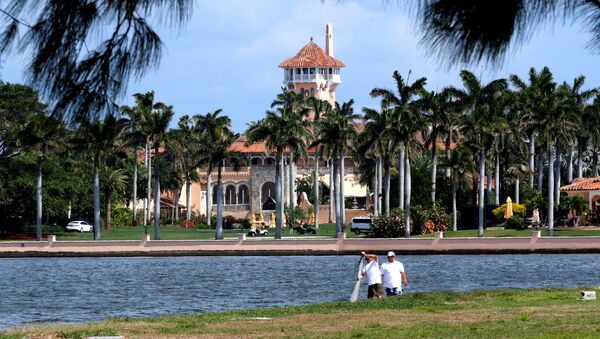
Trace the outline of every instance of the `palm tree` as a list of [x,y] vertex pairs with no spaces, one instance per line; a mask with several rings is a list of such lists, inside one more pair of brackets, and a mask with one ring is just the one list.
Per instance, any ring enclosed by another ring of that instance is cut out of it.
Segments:
[[292,154],[304,156],[306,152],[306,144],[310,137],[309,127],[311,123],[305,119],[309,114],[309,110],[305,107],[299,104],[303,100],[301,95],[283,88],[282,92],[272,104],[278,106],[275,110],[266,112],[265,118],[250,123],[246,132],[246,143],[248,145],[259,142],[264,142],[267,148],[276,152],[276,168],[275,175],[276,197],[276,222],[275,239],[280,239],[282,230],[283,222],[283,169],[284,151],[288,151]]
[[350,142],[356,138],[357,131],[355,119],[359,117],[354,113],[353,109],[354,99],[347,102],[340,104],[336,102],[335,107],[328,116],[319,121],[316,135],[316,139],[312,144],[324,144],[324,154],[333,159],[333,179],[334,189],[336,196],[336,236],[342,232],[342,222],[343,224],[342,209],[343,206],[341,202],[344,198],[339,186],[343,184],[343,177],[340,178],[342,167],[340,161],[343,161],[343,155],[349,147]]
[[[196,115],[193,117],[195,121],[195,127],[194,127],[201,144],[210,149],[212,147],[227,134],[232,133],[231,128],[231,121],[229,117],[221,115],[223,109],[218,109],[210,113],[210,112],[205,115]],[[205,163],[207,169],[206,178],[207,182],[206,209],[207,207],[206,216],[207,220],[206,221],[208,227],[211,227],[212,204],[212,172],[216,163],[210,159],[211,150],[204,150],[200,156],[197,160],[200,163]]]
[[457,187],[462,180],[466,177],[466,175],[474,170],[472,159],[473,155],[470,147],[464,144],[460,144],[451,154],[450,158],[446,164],[447,168],[450,168],[451,172],[452,198],[453,231],[457,231],[457,201],[456,199]]
[[[314,176],[313,191],[314,217],[315,219],[314,224],[314,228],[318,230],[319,228],[319,201],[320,197],[319,190],[319,161],[320,145],[316,145],[314,148]],[[312,112],[313,116],[313,124],[312,128],[313,138],[314,140],[318,121],[322,116],[326,116],[330,114],[331,106],[329,102],[325,100],[320,100],[314,97],[308,98],[308,105]]]
[[393,121],[390,123],[397,128],[389,130],[387,137],[391,140],[395,140],[399,143],[399,147],[404,148],[404,159],[402,159],[402,151],[400,154],[399,162],[404,161],[404,178],[400,178],[400,181],[404,181],[404,187],[400,186],[400,197],[404,196],[404,207],[406,219],[405,237],[410,237],[410,213],[411,181],[410,158],[410,144],[416,142],[417,133],[421,130],[422,124],[422,117],[415,102],[418,97],[426,94],[424,87],[427,80],[424,76],[409,85],[398,71],[394,71],[393,76],[396,83],[397,94],[388,89],[374,88],[370,93],[371,97],[381,97],[382,108],[389,108],[393,109]]
[[81,121],[76,136],[73,140],[74,147],[85,151],[92,156],[93,162],[93,171],[94,183],[93,187],[94,205],[94,240],[101,240],[100,225],[100,166],[103,165],[107,157],[111,155],[118,146],[120,146],[127,130],[128,122],[124,119],[117,119],[114,115],[110,114],[105,117],[103,121],[97,119],[91,122],[87,121]]
[[31,117],[19,134],[18,138],[25,147],[34,152],[37,158],[37,177],[35,193],[36,193],[36,237],[37,241],[42,241],[42,187],[43,163],[46,157],[56,151],[60,146],[66,135],[66,130],[63,122],[56,118],[43,112],[38,112]]
[[129,117],[130,134],[129,138],[134,150],[134,168],[132,182],[133,180],[133,204],[134,208],[133,219],[133,225],[137,225],[137,198],[138,164],[137,151],[139,146],[144,145],[144,150],[148,173],[147,180],[147,197],[144,208],[144,226],[147,225],[150,214],[151,186],[152,171],[151,158],[151,150],[148,145],[148,133],[143,127],[142,123],[143,115],[146,115],[154,109],[163,109],[166,105],[161,102],[154,102],[155,98],[155,91],[149,91],[145,93],[134,93],[135,103],[135,107],[121,106],[121,112]]
[[[442,137],[447,133],[450,138],[452,133],[451,129],[451,119],[455,104],[453,100],[452,90],[449,88],[444,88],[441,92],[437,93],[433,91],[427,93],[419,101],[419,105],[423,113],[429,129],[428,137],[425,142],[426,148],[431,148],[431,195],[432,203],[435,204],[436,200],[436,189],[437,167],[438,163],[437,154],[438,149],[437,144],[438,138]],[[446,147],[448,151],[450,142],[448,139]]]
[[486,157],[486,150],[492,145],[492,133],[503,121],[502,117],[493,115],[491,107],[496,99],[507,89],[507,83],[505,79],[500,79],[494,80],[485,85],[471,72],[463,70],[460,75],[464,88],[463,90],[453,89],[454,95],[463,103],[467,113],[463,127],[463,134],[467,136],[478,149],[479,153],[479,209],[478,236],[483,237],[484,217],[484,184]]
[[105,166],[100,169],[100,174],[101,190],[104,194],[105,208],[105,229],[109,229],[111,226],[111,224],[112,193],[116,191],[117,192],[123,192],[127,184],[127,175],[124,174],[125,171],[122,169],[115,169]]
[[[168,139],[168,132],[169,125],[174,114],[172,106],[160,106],[156,109],[142,112],[142,117],[141,126],[147,136],[147,138],[150,149],[154,151],[154,156],[158,156],[162,148],[166,146]],[[160,240],[160,180],[159,165],[155,160],[154,169],[154,214],[155,240]]]

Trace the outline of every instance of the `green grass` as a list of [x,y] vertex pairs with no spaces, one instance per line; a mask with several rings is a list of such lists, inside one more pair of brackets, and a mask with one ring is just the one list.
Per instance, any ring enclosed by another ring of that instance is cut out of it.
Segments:
[[600,301],[578,301],[580,289],[545,289],[494,291],[416,293],[380,301],[338,302],[279,308],[273,308],[193,315],[182,315],[136,319],[132,318],[114,319],[98,323],[71,325],[41,325],[0,332],[0,338],[45,337],[79,338],[86,335],[119,335],[127,337],[148,337],[152,338],[171,337],[246,337],[337,338],[394,338],[400,336],[407,338],[567,338],[600,338]]
[[[532,237],[532,229],[519,230],[509,229],[488,229],[484,231],[484,237]],[[555,236],[600,236],[600,228],[597,230],[588,230],[566,229],[555,229]],[[478,232],[477,228],[472,230],[462,230],[445,232],[443,237],[477,237]],[[434,234],[429,234],[425,235],[416,235],[413,237],[422,238],[434,237]],[[542,236],[548,236],[548,232],[545,228],[541,233]]]

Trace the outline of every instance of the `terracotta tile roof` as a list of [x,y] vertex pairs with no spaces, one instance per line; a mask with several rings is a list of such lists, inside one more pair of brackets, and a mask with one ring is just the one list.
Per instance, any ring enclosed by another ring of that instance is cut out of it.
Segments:
[[593,178],[577,178],[570,184],[561,187],[561,191],[581,191],[600,190],[600,177]]
[[295,56],[282,61],[279,65],[280,68],[303,67],[345,67],[344,63],[337,59],[328,55],[315,43],[311,41],[300,50]]

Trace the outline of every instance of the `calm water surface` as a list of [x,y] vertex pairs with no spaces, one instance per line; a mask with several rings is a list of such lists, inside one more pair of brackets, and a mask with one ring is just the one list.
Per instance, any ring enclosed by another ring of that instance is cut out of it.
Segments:
[[[46,258],[0,259],[0,329],[39,322],[83,322],[123,316],[138,317],[186,313],[197,313],[272,306],[296,305],[348,299],[357,273],[357,257],[341,256],[293,257],[218,257],[108,258]],[[436,290],[511,289],[517,288],[595,286],[600,285],[600,254],[544,255],[403,256],[398,258],[405,264],[410,285],[406,292],[423,292]],[[363,281],[361,297],[365,297],[366,289]]]

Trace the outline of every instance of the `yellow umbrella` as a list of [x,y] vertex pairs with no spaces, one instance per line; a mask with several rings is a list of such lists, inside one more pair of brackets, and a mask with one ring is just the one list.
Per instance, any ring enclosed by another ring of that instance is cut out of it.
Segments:
[[264,220],[264,218],[263,213],[259,213],[259,219],[257,219],[261,222],[265,221]]
[[315,217],[314,212],[311,211],[310,215],[310,219],[309,223],[312,223],[310,224],[314,223],[315,219]]
[[275,213],[273,212],[271,212],[270,217],[270,225],[271,227],[275,227],[276,217],[275,218]]
[[504,219],[506,220],[510,219],[513,215],[513,210],[512,201],[510,197],[508,197],[506,201],[505,208]]
[[254,223],[256,222],[256,217],[254,213],[251,213],[251,222]]

